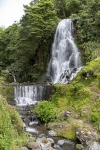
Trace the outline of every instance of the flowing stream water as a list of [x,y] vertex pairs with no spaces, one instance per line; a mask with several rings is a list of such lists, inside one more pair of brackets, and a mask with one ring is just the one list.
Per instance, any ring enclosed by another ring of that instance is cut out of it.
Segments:
[[82,68],[82,64],[80,56],[80,53],[74,41],[73,35],[74,31],[74,28],[73,23],[71,19],[63,19],[58,25],[56,31],[53,44],[52,47],[52,52],[50,61],[49,61],[46,75],[47,79],[49,76],[49,81],[54,84],[56,83],[60,83],[65,84],[71,81],[77,74],[81,69]]

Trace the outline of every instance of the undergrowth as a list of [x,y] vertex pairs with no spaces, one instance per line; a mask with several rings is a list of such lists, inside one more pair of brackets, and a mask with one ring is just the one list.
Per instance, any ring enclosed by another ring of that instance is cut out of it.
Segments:
[[15,109],[15,108],[7,104],[6,100],[1,96],[0,97],[0,150],[20,150],[22,145],[24,141],[27,137],[28,136],[24,134],[23,125],[23,124],[19,115]]

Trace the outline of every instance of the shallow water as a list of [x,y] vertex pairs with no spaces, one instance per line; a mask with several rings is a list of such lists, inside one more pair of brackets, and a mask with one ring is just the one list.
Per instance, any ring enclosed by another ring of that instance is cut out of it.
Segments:
[[[69,140],[65,139],[64,138],[55,136],[55,138],[53,135],[53,137],[48,134],[48,131],[45,125],[43,124],[39,125],[35,123],[38,123],[36,121],[29,124],[31,125],[27,128],[26,127],[26,132],[30,132],[29,133],[33,135],[31,136],[38,138],[38,137],[42,138],[40,137],[52,138],[54,140],[54,144],[53,147],[58,150],[76,150],[75,145],[75,143]],[[63,145],[59,145],[58,142],[60,140],[64,140],[64,144]]]

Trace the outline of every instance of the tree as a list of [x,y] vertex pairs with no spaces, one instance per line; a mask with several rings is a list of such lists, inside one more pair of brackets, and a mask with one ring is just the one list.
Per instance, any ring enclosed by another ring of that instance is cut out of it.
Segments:
[[[33,3],[30,3],[30,6],[24,6],[25,11],[25,15],[22,17],[21,21],[20,40],[19,48],[19,52],[20,54],[20,49],[22,54],[26,54],[25,57],[27,54],[27,59],[26,57],[27,63],[26,68],[27,68],[29,77],[31,81],[36,79],[39,75],[45,71],[46,66],[48,58],[48,56],[50,53],[50,49],[52,41],[56,26],[58,22],[58,17],[57,19],[56,13],[54,8],[54,4],[50,1],[40,0],[42,1],[38,2],[38,5],[34,5]],[[23,61],[23,56],[21,58]],[[24,65],[25,67],[25,62]],[[24,70],[26,71],[26,69]]]

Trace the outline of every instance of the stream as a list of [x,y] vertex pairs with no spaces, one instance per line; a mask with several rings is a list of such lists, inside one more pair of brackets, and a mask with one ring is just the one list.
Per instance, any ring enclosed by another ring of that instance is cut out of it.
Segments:
[[[23,121],[25,132],[26,132],[30,133],[33,137],[38,138],[39,136],[39,138],[43,137],[50,138],[54,140],[54,143],[53,148],[57,149],[58,150],[75,150],[75,143],[71,141],[60,137],[54,136],[53,137],[50,133],[49,135],[49,131],[45,124],[44,124],[39,120],[38,119],[36,115],[33,111],[35,105],[39,103],[41,100],[48,99],[52,93],[52,90],[54,90],[54,88],[53,86],[35,85],[16,85],[18,86],[14,86],[14,101],[15,101],[18,108],[19,109],[17,109]],[[64,142],[63,143],[63,144],[60,143]]]

